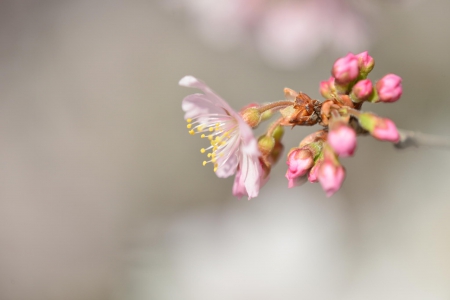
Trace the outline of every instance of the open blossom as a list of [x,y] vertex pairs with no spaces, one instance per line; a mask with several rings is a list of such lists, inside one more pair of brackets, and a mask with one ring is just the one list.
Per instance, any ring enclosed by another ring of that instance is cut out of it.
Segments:
[[209,160],[203,162],[203,166],[211,162],[214,166],[214,170],[217,176],[223,178],[233,175],[238,171],[238,173],[235,178],[235,186],[233,190],[236,196],[248,195],[249,199],[257,196],[260,188],[264,183],[265,175],[260,164],[259,159],[260,153],[258,149],[257,142],[249,125],[245,123],[241,116],[236,112],[220,97],[214,92],[203,82],[191,76],[184,76],[179,83],[182,86],[197,88],[203,91],[204,94],[193,94],[184,98],[182,102],[182,108],[185,112],[185,118],[187,121],[190,134],[201,134],[201,137],[209,140],[210,144],[209,148],[202,148],[200,152],[207,153]]

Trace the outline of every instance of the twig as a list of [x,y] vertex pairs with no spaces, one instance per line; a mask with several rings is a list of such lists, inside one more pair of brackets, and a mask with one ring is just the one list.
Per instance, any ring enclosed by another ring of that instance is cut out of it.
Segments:
[[399,149],[404,149],[413,146],[417,147],[422,146],[441,148],[445,149],[450,150],[450,137],[445,137],[425,134],[423,133],[405,130],[399,129],[400,139],[398,143],[394,144],[394,146]]

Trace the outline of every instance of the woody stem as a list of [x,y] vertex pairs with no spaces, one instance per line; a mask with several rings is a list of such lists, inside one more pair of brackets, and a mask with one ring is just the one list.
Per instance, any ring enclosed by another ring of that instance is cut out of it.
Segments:
[[436,147],[436,148],[449,149],[450,151],[450,138],[446,137],[425,134],[423,133],[398,129],[400,136],[400,141],[393,145],[399,149],[404,149],[413,146],[417,147],[421,146]]

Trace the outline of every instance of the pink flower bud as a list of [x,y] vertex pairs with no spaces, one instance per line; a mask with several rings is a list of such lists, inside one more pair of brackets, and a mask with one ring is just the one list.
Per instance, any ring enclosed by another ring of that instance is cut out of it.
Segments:
[[249,107],[245,109],[240,112],[242,118],[249,126],[253,128],[257,126],[258,126],[261,121],[261,114],[257,107]]
[[329,99],[333,98],[333,94],[335,93],[335,88],[334,83],[335,79],[334,77],[330,77],[328,80],[320,82],[320,89],[319,89],[321,94],[324,98]]
[[374,65],[374,60],[370,55],[369,56],[367,51],[364,51],[364,52],[357,54],[358,61],[359,67],[361,72],[367,74],[373,69]]
[[396,143],[400,140],[400,136],[398,132],[397,128],[394,122],[389,119],[385,118],[380,118],[378,122],[377,122],[373,131],[373,132],[370,133],[376,138],[383,141],[388,141]]
[[356,148],[357,143],[356,140],[356,134],[354,130],[350,127],[346,125],[341,125],[336,128],[331,130],[328,135],[328,142],[338,156],[345,157],[352,156]]
[[394,122],[389,119],[379,117],[371,113],[362,113],[359,117],[359,123],[363,129],[369,131],[371,135],[378,139],[383,141],[398,142],[400,138],[398,131]]
[[323,189],[325,190],[327,197],[329,197],[339,190],[343,181],[345,177],[345,170],[341,165],[334,162],[326,159],[321,165],[318,174],[318,179]]
[[309,169],[313,166],[314,162],[313,158],[313,153],[309,149],[305,148],[293,148],[288,155],[287,163],[288,165],[288,169],[285,177],[289,180],[289,187],[293,187],[290,185],[293,184],[293,179],[300,177],[306,174]]
[[322,160],[318,160],[318,162],[317,160],[314,166],[313,166],[308,174],[308,180],[312,183],[314,183],[318,181],[318,172],[320,169],[320,165],[321,167]]
[[354,54],[350,53],[345,56],[339,59],[334,63],[332,70],[332,74],[335,78],[336,82],[340,84],[347,84],[351,82],[357,78],[359,74],[358,59]]
[[402,78],[394,74],[387,74],[377,82],[376,87],[379,96],[379,100],[383,102],[395,102],[401,97],[402,93]]
[[353,100],[357,100],[354,102],[359,102],[363,101],[367,99],[371,96],[373,92],[373,88],[372,83],[369,79],[365,79],[357,82],[353,88],[351,96]]

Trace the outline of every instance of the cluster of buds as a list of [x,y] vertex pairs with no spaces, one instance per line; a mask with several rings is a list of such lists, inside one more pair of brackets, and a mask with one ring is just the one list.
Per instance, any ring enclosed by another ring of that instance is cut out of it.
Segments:
[[[256,197],[260,189],[268,179],[271,168],[279,159],[283,150],[282,139],[285,125],[290,127],[320,125],[322,128],[306,137],[295,147],[288,152],[287,159],[288,168],[286,176],[290,188],[306,181],[319,182],[329,197],[339,190],[345,177],[345,170],[338,159],[354,155],[357,144],[357,135],[371,135],[379,140],[397,143],[400,138],[396,125],[390,120],[361,110],[363,103],[396,102],[402,95],[401,77],[393,74],[386,75],[374,84],[367,78],[374,66],[374,60],[366,51],[357,55],[350,53],[335,62],[329,79],[320,83],[320,93],[326,99],[322,102],[312,99],[306,94],[285,88],[285,100],[262,104],[250,104],[239,112],[235,112],[227,103],[202,82],[191,76],[186,76],[180,81],[180,85],[201,89],[205,93],[187,96],[183,101],[183,108],[191,135],[199,133],[210,141],[210,147],[201,149],[202,153],[208,152],[209,161],[205,161],[204,165],[210,162],[214,164],[214,170],[219,177],[226,177],[236,174],[233,192],[238,197],[246,195],[250,198]],[[281,115],[269,126],[265,133],[256,140],[251,131],[278,111]]]

